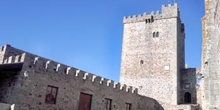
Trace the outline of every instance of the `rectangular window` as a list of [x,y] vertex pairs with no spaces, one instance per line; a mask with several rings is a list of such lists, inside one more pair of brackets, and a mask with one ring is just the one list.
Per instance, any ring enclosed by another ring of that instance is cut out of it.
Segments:
[[92,95],[83,93],[80,94],[79,105],[78,110],[91,110],[91,109]]
[[105,110],[111,110],[111,108],[112,100],[107,98],[105,98]]
[[130,103],[126,103],[126,110],[131,110],[131,104]]
[[48,85],[47,88],[46,92],[45,103],[50,104],[56,104],[57,95],[58,91],[58,87],[56,87]]

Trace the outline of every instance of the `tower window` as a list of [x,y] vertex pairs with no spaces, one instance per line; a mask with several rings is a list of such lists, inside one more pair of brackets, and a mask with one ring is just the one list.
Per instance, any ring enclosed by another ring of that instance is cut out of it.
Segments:
[[149,23],[147,18],[145,21],[145,23]]
[[146,18],[145,23],[152,23],[154,21],[151,19],[147,19]]
[[131,110],[131,104],[129,103],[125,103],[126,105],[126,110]]
[[156,38],[154,37],[159,37],[159,32],[157,31],[158,32],[153,32],[153,37]]
[[111,109],[112,101],[112,100],[107,98],[105,98],[105,110],[113,110]]
[[156,37],[159,37],[159,32],[156,32]]
[[144,61],[142,60],[141,59],[140,64],[144,64]]
[[153,33],[153,37],[156,37],[156,33],[154,31]]

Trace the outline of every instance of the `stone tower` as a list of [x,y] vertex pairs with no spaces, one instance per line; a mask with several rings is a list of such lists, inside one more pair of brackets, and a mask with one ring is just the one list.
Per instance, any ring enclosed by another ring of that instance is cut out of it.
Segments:
[[180,91],[181,93],[180,82],[181,70],[185,68],[185,53],[184,49],[185,39],[184,24],[181,22],[178,5],[176,3],[173,5],[169,4],[168,6],[163,5],[161,14],[158,10],[156,13],[152,12],[149,14],[143,13],[145,14],[136,16],[129,17],[125,17],[123,21],[124,25],[123,42],[122,49],[121,66],[120,81],[125,84],[133,86],[138,88],[139,94],[154,98],[160,101],[174,105],[180,103]]

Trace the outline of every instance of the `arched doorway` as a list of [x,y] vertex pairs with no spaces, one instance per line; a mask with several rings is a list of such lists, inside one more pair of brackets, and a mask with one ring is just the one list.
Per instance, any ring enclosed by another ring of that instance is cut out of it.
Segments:
[[184,96],[184,102],[187,103],[191,103],[191,94],[188,92],[186,92]]

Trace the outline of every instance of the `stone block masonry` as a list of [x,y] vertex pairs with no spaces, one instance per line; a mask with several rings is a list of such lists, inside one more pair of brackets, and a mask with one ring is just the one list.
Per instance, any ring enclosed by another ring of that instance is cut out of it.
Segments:
[[139,89],[139,93],[146,96],[174,105],[181,103],[181,84],[180,86],[181,69],[185,69],[185,57],[184,42],[185,38],[184,25],[181,21],[179,14],[179,9],[177,4],[172,5],[170,3],[168,6],[162,5],[162,14],[158,11],[155,13],[151,11],[151,14],[135,15],[131,17],[124,17],[124,27],[123,40],[121,62],[121,68],[120,81],[121,83],[133,86]]
[[[55,109],[64,110],[87,110],[84,108],[79,108],[87,105],[92,110],[103,110],[107,107],[110,107],[115,110],[129,109],[134,110],[163,110],[159,103],[154,99],[139,95],[137,89],[120,83],[117,83],[111,80],[80,70],[76,68],[70,67],[54,61],[26,52],[20,50],[7,45],[3,47],[7,50],[0,52],[4,52],[4,56],[3,61],[7,59],[7,62],[0,64],[0,102],[4,103],[13,104],[17,105],[15,110],[28,110],[32,109],[43,110]],[[89,101],[83,101],[86,96],[92,97],[90,103],[86,103]],[[21,56],[19,60],[14,60],[18,57],[15,56]],[[107,100],[112,103],[106,103]],[[16,67],[18,69],[12,69]]]

